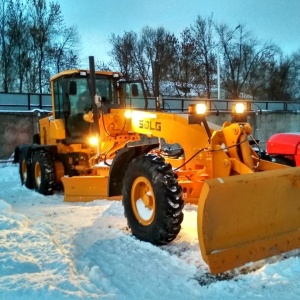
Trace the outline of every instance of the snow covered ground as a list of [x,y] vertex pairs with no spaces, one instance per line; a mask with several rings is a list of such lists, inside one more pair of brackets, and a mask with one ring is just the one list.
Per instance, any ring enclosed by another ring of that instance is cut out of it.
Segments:
[[201,257],[197,240],[196,223],[197,206],[187,205],[184,210],[185,217],[180,234],[170,245],[159,247],[138,240],[129,232],[123,213],[122,203],[117,201],[98,200],[88,203],[64,203],[62,193],[46,197],[29,190],[20,185],[17,165],[1,163],[0,168],[0,299],[114,299],[171,299],[175,300],[196,299],[298,299],[300,295],[300,266],[299,251],[294,251],[288,258],[269,260],[247,273],[241,271],[230,272],[223,276],[213,276],[208,273],[208,269]]

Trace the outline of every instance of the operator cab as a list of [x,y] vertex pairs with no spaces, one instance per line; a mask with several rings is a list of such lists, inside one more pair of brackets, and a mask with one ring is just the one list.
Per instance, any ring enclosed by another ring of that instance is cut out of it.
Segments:
[[92,87],[91,87],[89,71],[83,70],[68,70],[60,73],[51,78],[51,84],[53,99],[52,98],[53,115],[54,119],[61,119],[64,121],[66,136],[65,143],[69,144],[74,143],[83,144],[87,144],[87,139],[93,128],[93,123],[84,120],[83,116],[90,111],[94,111],[95,104],[101,114],[109,113],[111,108],[127,108],[145,110],[155,110],[155,107],[149,107],[142,81],[127,81],[121,80],[122,74],[117,72],[105,71],[95,71],[95,90],[97,97],[92,100],[91,93]]
[[[87,71],[73,70],[62,72],[51,79],[51,84],[53,91],[53,97],[52,104],[54,108],[54,118],[64,120],[66,131],[66,140],[71,143],[80,143],[84,144],[92,128],[92,124],[83,119],[84,114],[85,114],[93,109],[93,103],[95,100],[91,98],[89,76]],[[116,87],[120,74],[112,72],[100,71],[96,73],[96,94],[101,101],[95,104],[100,108],[101,106],[105,114],[107,111],[106,107],[118,105],[118,97]]]

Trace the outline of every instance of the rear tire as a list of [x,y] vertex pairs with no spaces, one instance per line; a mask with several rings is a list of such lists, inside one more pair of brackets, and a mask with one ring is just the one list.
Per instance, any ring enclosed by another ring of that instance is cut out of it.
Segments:
[[133,235],[139,239],[157,245],[164,245],[175,239],[181,228],[181,224],[183,220],[183,215],[182,210],[184,205],[181,196],[181,188],[178,184],[176,175],[172,170],[171,165],[165,163],[164,159],[155,155],[146,155],[134,159],[130,162],[124,177],[123,188],[123,203],[128,225],[131,229]]
[[44,150],[39,150],[41,151],[37,151],[33,154],[32,161],[32,168],[33,186],[36,191],[41,194],[48,195],[52,195],[55,184],[55,169],[53,160],[51,156],[48,152]]
[[29,189],[33,189],[33,185],[32,174],[30,166],[27,162],[26,159],[26,153],[22,152],[20,153],[19,166],[19,172],[20,178],[22,185],[24,185]]

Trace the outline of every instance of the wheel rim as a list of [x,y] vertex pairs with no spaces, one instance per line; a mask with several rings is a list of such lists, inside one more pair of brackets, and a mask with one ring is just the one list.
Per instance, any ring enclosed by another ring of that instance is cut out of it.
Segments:
[[131,193],[131,205],[135,216],[139,223],[143,225],[150,225],[154,219],[155,215],[156,203],[154,194],[151,183],[144,177],[137,177],[134,181],[132,186]]
[[22,160],[21,165],[21,170],[22,178],[23,182],[25,182],[27,178],[27,165],[25,160]]
[[41,183],[41,171],[40,164],[37,162],[34,167],[34,178],[36,185],[36,187],[39,187]]

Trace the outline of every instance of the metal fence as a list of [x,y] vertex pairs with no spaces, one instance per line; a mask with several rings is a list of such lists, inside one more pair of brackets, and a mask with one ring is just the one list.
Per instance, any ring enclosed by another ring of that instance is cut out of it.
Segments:
[[[183,111],[187,111],[189,105],[201,102],[205,102],[205,103],[209,110],[215,111],[226,112],[231,111],[233,104],[237,102],[237,100],[230,100],[226,99],[222,100],[208,99],[201,99],[197,98],[193,99],[181,98],[162,98],[162,108],[165,110],[176,111],[174,110]],[[239,102],[243,102],[249,111],[257,111],[261,112],[265,111],[280,112],[295,112],[300,111],[300,102],[278,101],[264,101],[246,100],[240,99]]]
[[51,99],[51,94],[39,94],[19,93],[0,93],[0,111],[29,111],[38,109],[43,110],[51,111],[52,106]]
[[[13,93],[0,93],[0,111],[23,111],[42,110],[51,111],[51,94],[45,94]],[[189,98],[177,98],[163,97],[161,100],[161,106],[163,110],[184,112],[188,110],[189,105],[201,102],[205,102],[209,110],[222,112],[231,111],[232,104],[236,102],[236,100],[221,100],[211,99]],[[293,112],[297,113],[300,109],[300,102],[280,101],[266,101],[244,100],[238,100],[244,102],[248,111],[257,111],[261,112],[265,111],[280,112]],[[155,109],[155,98],[151,97],[148,100],[148,109]]]

